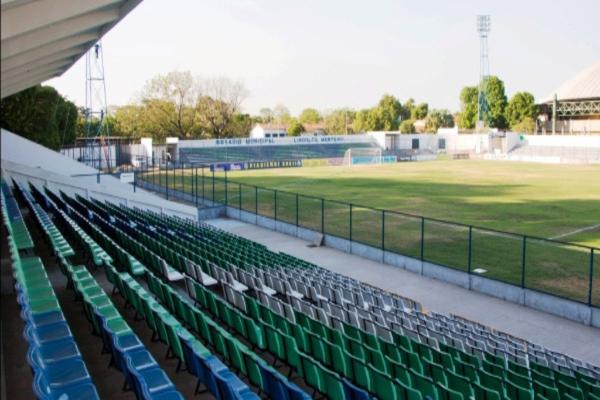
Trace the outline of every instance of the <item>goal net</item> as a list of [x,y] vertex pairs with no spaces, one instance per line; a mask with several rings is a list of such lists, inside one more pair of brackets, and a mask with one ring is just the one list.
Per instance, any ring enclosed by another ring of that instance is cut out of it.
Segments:
[[351,148],[345,151],[343,162],[343,165],[349,167],[355,165],[374,165],[372,164],[381,165],[382,163],[382,149],[378,147],[370,147],[368,148]]

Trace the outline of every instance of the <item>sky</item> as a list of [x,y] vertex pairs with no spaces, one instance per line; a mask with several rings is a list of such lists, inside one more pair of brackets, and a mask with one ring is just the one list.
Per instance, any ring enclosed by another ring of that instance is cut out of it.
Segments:
[[[344,107],[359,109],[373,106],[384,93],[392,94],[404,102],[407,98],[428,102],[431,108],[459,109],[459,93],[462,87],[476,84],[479,76],[479,40],[476,28],[476,14],[491,15],[491,31],[489,36],[490,72],[504,80],[508,95],[521,91],[529,91],[538,99],[546,97],[564,81],[600,59],[600,0],[549,1],[509,0],[497,1],[391,0],[144,0],[102,39],[108,105],[122,105],[136,100],[145,83],[154,76],[176,70],[207,78],[223,76],[243,82],[250,94],[243,104],[243,111],[256,115],[261,108],[284,104],[295,115],[308,106],[324,111]],[[85,64],[84,57],[62,76],[46,81],[79,105],[85,104]]]

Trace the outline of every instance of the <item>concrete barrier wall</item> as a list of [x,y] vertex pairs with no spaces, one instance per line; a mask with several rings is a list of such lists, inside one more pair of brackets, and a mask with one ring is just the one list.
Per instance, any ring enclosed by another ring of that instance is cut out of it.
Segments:
[[[600,309],[595,307],[517,286],[458,270],[387,251],[378,248],[331,235],[325,234],[324,239],[325,246],[372,260],[401,268],[417,274],[451,283],[470,290],[499,298],[562,317],[587,325],[600,327]],[[231,207],[227,207],[225,212],[228,217],[257,225],[308,241],[314,241],[319,232],[263,216]]]

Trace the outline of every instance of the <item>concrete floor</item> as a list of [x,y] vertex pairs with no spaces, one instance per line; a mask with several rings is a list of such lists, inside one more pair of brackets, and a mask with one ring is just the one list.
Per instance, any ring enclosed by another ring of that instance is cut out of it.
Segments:
[[413,273],[400,268],[376,262],[326,247],[309,248],[306,241],[248,223],[230,219],[214,219],[207,222],[219,228],[266,245],[273,251],[282,251],[329,269],[421,302],[425,309],[441,313],[453,313],[482,323],[577,358],[600,365],[600,329],[587,326],[559,317],[479,293],[467,290],[457,286]]

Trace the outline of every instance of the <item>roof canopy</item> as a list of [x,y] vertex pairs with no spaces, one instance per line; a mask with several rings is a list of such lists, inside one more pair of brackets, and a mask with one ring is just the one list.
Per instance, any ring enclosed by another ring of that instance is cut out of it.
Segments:
[[142,1],[140,0],[1,0],[1,98],[8,96],[61,74],[71,67],[86,51],[138,4]]
[[543,103],[552,102],[556,93],[559,101],[572,100],[600,99],[600,62],[598,62],[593,65],[581,71],[575,76],[565,82],[541,102]]

